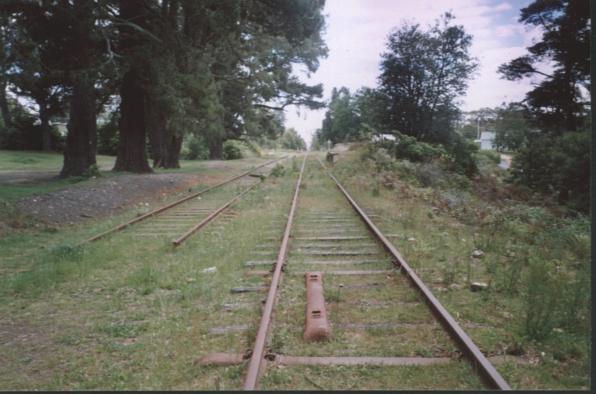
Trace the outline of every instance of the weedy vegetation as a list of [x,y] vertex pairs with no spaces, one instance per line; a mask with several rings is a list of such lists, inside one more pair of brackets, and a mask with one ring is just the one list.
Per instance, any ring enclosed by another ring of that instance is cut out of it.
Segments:
[[[360,203],[385,219],[376,222],[384,232],[398,234],[393,240],[404,256],[458,321],[480,323],[484,326],[468,330],[474,340],[487,355],[517,355],[524,362],[518,365],[497,365],[498,369],[514,388],[587,388],[589,384],[591,282],[590,261],[591,255],[589,218],[561,207],[555,202],[527,192],[523,187],[507,183],[507,172],[499,168],[496,155],[492,152],[477,152],[479,174],[471,179],[450,171],[437,161],[417,162],[395,159],[385,151],[366,144],[360,144],[359,148],[346,154],[347,158],[339,161],[334,170]],[[477,292],[470,290],[473,282],[486,283],[486,289]]]

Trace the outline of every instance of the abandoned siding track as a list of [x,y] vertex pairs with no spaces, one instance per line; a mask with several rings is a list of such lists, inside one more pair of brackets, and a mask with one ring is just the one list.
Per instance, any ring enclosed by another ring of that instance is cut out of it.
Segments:
[[[257,172],[270,170],[273,165],[288,157],[284,157],[269,161],[199,192],[196,192],[135,218],[94,236],[82,242],[82,244],[96,241],[109,235],[129,228],[137,223],[134,235],[142,237],[170,237],[174,246],[179,246],[188,238],[221,214],[228,220],[236,214],[228,211],[231,205],[237,201],[244,195],[255,188],[261,182],[253,178],[260,178],[263,174]],[[231,199],[222,204],[218,199],[202,199],[207,193],[232,183],[237,182],[239,190],[234,191]]]
[[[242,365],[248,360],[243,389],[324,388],[334,388],[339,382],[333,379],[336,367],[357,368],[358,381],[354,389],[379,388],[374,372],[375,368],[389,368],[382,373],[393,374],[400,368],[419,368],[420,379],[429,381],[428,388],[491,388],[508,390],[509,386],[461,328],[414,273],[400,254],[334,177],[312,159],[304,156],[281,240],[272,233],[266,243],[258,244],[254,254],[258,259],[245,262],[246,277],[254,279],[251,286],[231,288],[231,293],[244,298],[224,306],[224,311],[242,314],[243,321],[224,319],[215,321],[233,324],[211,328],[210,334],[223,336],[246,331],[252,348],[243,353],[208,353],[198,360],[201,365]],[[327,368],[324,385],[320,385],[309,379],[302,368]],[[263,304],[258,327],[245,314]],[[406,388],[398,379],[387,388]],[[287,375],[284,379],[279,379],[279,373]]]

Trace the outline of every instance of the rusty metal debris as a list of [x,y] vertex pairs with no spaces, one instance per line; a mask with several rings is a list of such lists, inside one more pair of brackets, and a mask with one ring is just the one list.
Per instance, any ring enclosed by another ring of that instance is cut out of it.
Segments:
[[329,339],[331,334],[331,330],[327,316],[324,296],[323,283],[323,274],[320,272],[305,272],[307,301],[306,310],[306,314],[304,338],[307,341],[320,341]]

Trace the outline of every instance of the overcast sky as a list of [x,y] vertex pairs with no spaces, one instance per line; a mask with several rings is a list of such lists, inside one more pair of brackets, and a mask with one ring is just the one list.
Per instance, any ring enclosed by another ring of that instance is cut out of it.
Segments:
[[[465,31],[473,36],[471,54],[479,59],[480,66],[476,76],[469,84],[467,95],[461,98],[463,110],[467,111],[485,107],[493,107],[505,102],[520,100],[530,88],[530,81],[512,82],[500,79],[497,70],[499,65],[526,53],[525,48],[540,36],[539,32],[519,23],[519,10],[529,4],[531,0],[327,0],[325,10],[327,27],[324,35],[329,51],[328,57],[321,60],[319,69],[309,78],[301,74],[302,79],[312,84],[324,83],[324,100],[329,100],[332,87],[346,86],[352,92],[363,86],[375,87],[379,70],[380,54],[384,52],[386,39],[390,31],[404,22],[416,22],[426,27],[445,12],[450,11],[456,16],[455,23],[464,26]],[[308,143],[315,130],[320,127],[326,110],[312,111],[304,108],[288,107],[285,112],[286,118],[286,127],[294,127]]]

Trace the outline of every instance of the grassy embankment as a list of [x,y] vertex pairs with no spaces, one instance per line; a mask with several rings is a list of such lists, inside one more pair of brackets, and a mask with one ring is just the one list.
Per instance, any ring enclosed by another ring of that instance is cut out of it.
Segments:
[[[589,387],[590,289],[590,219],[583,216],[563,217],[564,210],[538,196],[533,196],[504,182],[507,173],[497,167],[498,158],[491,159],[490,154],[479,154],[481,175],[474,180],[448,173],[431,164],[416,164],[392,159],[384,155],[367,154],[364,147],[346,153],[335,166],[334,171],[359,202],[385,219],[377,222],[383,231],[397,234],[393,241],[407,260],[459,322],[479,323],[479,327],[467,329],[474,341],[489,355],[503,354],[520,355],[526,364],[503,364],[497,368],[515,389],[585,389]],[[485,282],[489,289],[479,292],[469,291],[471,282]],[[478,258],[471,257],[476,249],[484,254]]]

